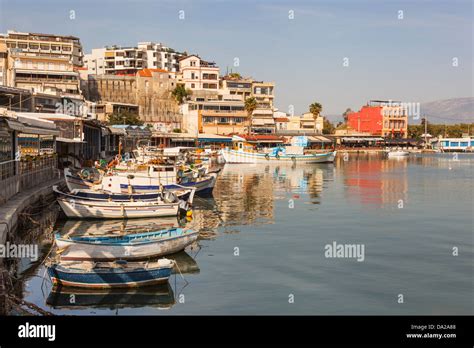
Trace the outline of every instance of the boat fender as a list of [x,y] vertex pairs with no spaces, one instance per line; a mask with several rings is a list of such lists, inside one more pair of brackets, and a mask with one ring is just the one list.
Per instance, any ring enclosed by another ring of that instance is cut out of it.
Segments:
[[134,179],[134,175],[130,174],[128,176],[127,174],[127,179]]
[[85,169],[82,169],[80,173],[81,178],[85,179],[89,179],[90,175],[90,174],[89,170]]
[[295,156],[291,156],[291,159],[294,163],[296,160]]
[[265,154],[265,159],[268,160],[269,160],[269,155],[267,154]]
[[170,191],[166,191],[164,194],[163,200],[167,203],[173,203],[177,201],[177,197],[174,193]]

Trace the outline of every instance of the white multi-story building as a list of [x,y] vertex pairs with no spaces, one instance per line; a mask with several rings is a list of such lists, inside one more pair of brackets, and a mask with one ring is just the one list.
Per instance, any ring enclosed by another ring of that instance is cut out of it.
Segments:
[[153,69],[161,69],[166,70],[170,72],[179,72],[179,59],[186,56],[182,53],[177,52],[173,49],[165,46],[160,43],[148,42],[138,42],[138,49],[140,49],[146,53],[147,67]]
[[73,64],[74,66],[79,67],[83,65],[83,55],[82,46],[78,37],[51,34],[31,33],[24,33],[10,30],[5,34],[0,34],[0,43],[4,43],[11,53],[17,53],[54,58],[65,58]]
[[198,55],[190,55],[179,60],[180,78],[186,89],[189,89],[193,91],[218,91],[219,87],[219,69],[215,63],[202,60]]
[[84,62],[88,69],[88,73],[100,75],[105,74],[133,74],[144,68],[157,69],[161,69],[176,73],[179,69],[179,59],[185,55],[163,45],[161,43],[147,42],[140,42],[137,47],[126,47],[114,46],[102,48],[92,49],[91,53],[84,56]]

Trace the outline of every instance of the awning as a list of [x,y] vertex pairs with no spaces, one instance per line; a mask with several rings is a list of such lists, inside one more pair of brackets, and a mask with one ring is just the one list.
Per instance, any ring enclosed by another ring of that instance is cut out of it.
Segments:
[[111,132],[108,128],[104,127],[101,127],[101,134],[102,136],[106,136],[111,134]]
[[57,137],[56,140],[57,142],[72,143],[87,143],[84,141],[82,141],[78,139],[65,138],[61,137]]
[[273,119],[274,118],[253,118],[252,121],[252,125],[257,125],[261,126],[268,125],[274,125],[275,123]]
[[125,135],[125,130],[120,128],[109,127],[110,133],[116,135]]
[[12,130],[19,131],[23,131],[24,127],[24,125],[16,120],[4,118],[7,123],[8,127]]
[[311,142],[328,143],[332,143],[332,140],[329,139],[322,136],[308,136],[308,140]]
[[199,140],[199,142],[232,142],[232,138],[211,138],[213,137],[207,138],[203,137],[202,139],[201,137],[197,140]]
[[194,138],[187,138],[181,137],[183,138],[171,138],[171,142],[182,142],[184,141],[189,142],[197,140]]
[[24,126],[23,130],[21,132],[23,133],[41,135],[49,135],[58,136],[60,133],[60,131],[55,129],[48,129],[31,126]]

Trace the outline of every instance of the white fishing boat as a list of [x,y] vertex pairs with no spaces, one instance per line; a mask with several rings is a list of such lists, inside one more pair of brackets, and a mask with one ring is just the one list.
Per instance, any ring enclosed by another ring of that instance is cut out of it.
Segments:
[[397,150],[388,150],[387,152],[387,156],[388,158],[403,157],[409,156],[409,153],[410,152],[399,149],[395,149]]
[[145,258],[162,256],[178,252],[184,249],[198,239],[199,232],[189,229],[173,228],[136,233],[116,235],[88,236],[90,235],[72,236],[62,236],[58,233],[55,234],[55,243],[61,251],[61,260],[98,260],[98,261],[119,259],[132,260],[145,259]]
[[277,164],[287,164],[304,163],[308,164],[317,163],[325,163],[334,162],[337,152],[333,151],[314,153],[305,153],[305,149],[304,146],[295,145],[287,146],[278,145],[276,146],[258,150],[255,144],[249,142],[252,137],[237,136],[233,136],[233,148],[228,147],[221,150],[221,151],[226,163],[254,163]]
[[58,195],[57,200],[63,211],[68,218],[90,218],[113,219],[136,218],[158,217],[169,216],[177,216],[180,210],[187,210],[192,202],[195,190],[193,189],[190,194],[187,202],[177,199],[175,195],[176,200],[167,200],[161,197],[154,201],[114,201],[94,199],[89,199],[83,198],[79,199],[74,195],[65,193],[59,190],[57,186],[53,186],[53,191]]

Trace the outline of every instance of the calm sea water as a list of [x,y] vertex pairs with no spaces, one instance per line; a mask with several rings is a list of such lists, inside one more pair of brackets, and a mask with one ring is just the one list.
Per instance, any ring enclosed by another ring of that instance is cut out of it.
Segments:
[[[43,281],[44,267],[39,267],[25,276],[24,298],[55,314],[163,315],[174,314],[313,314],[317,315],[372,314],[390,315],[401,314],[473,314],[473,199],[474,155],[415,155],[402,159],[385,159],[377,155],[350,155],[346,162],[342,153],[334,164],[289,166],[243,165],[225,165],[221,172],[212,198],[196,200],[193,220],[186,225],[201,230],[200,247],[175,255],[182,274],[173,275],[168,285],[139,290],[113,292],[67,291],[52,293],[49,281]],[[360,262],[353,258],[329,258],[325,256],[325,245],[340,244],[359,244],[364,246],[364,260]],[[57,224],[62,232],[121,228],[122,222],[78,223],[70,221]],[[127,224],[147,224],[158,221],[128,221]],[[173,218],[163,223],[177,223]]]

